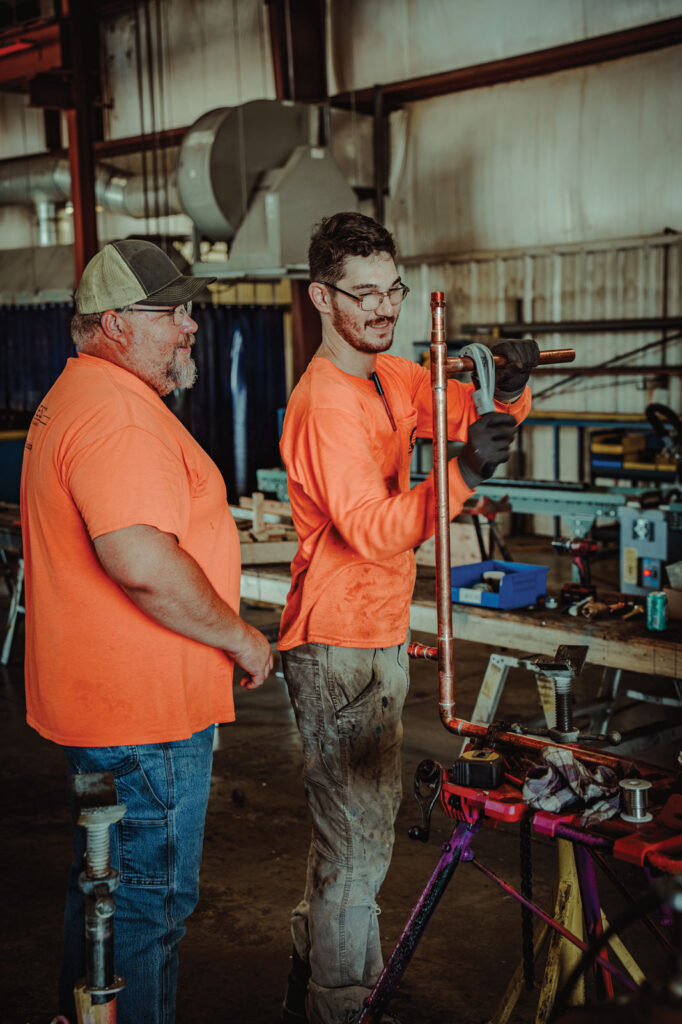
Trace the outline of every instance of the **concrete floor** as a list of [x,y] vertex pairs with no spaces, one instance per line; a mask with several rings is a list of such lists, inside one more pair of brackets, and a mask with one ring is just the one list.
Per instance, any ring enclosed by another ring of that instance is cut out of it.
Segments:
[[[259,691],[247,692],[236,686],[237,723],[218,729],[212,787],[207,821],[200,900],[181,948],[177,1024],[276,1024],[289,963],[288,915],[302,893],[309,828],[302,791],[298,736],[282,679],[275,676]],[[0,1024],[47,1024],[56,1011],[55,991],[59,960],[63,890],[70,857],[70,822],[66,807],[66,782],[60,750],[31,731],[24,722],[21,631],[8,669],[1,669],[0,765],[3,799],[0,863],[2,894]],[[393,1006],[403,1021],[418,1024],[479,1023],[491,1016],[520,957],[521,940],[519,907],[468,864],[458,869],[407,971]],[[419,819],[412,793],[414,769],[425,756],[446,762],[456,755],[457,743],[437,721],[437,670],[427,662],[415,662],[406,710],[403,755],[405,796],[398,820],[394,858],[380,897],[382,941],[388,953],[438,858],[440,845],[450,834],[453,825],[438,809],[434,814],[431,840],[427,845],[408,840],[407,829]],[[519,847],[516,829],[485,829],[474,841],[477,857],[495,871],[518,885]],[[463,642],[457,646],[458,710],[470,713],[491,648]],[[502,717],[537,714],[537,696],[532,676],[519,671],[510,678],[500,711]],[[534,898],[549,907],[555,876],[555,853],[550,843],[534,843]],[[660,972],[662,955],[642,929],[634,928],[628,938],[645,971]],[[523,1024],[533,1020],[536,994],[526,993],[512,1019]],[[244,611],[254,624],[275,626],[277,615],[272,609],[248,608]],[[624,905],[612,885],[604,880],[602,896],[611,917]],[[583,692],[593,692],[600,674],[589,669],[580,681]],[[677,749],[656,748],[657,761],[671,764]],[[620,865],[622,878],[642,887],[636,872]],[[545,541],[536,560],[547,562]],[[643,686],[656,687],[657,680],[639,680]]]

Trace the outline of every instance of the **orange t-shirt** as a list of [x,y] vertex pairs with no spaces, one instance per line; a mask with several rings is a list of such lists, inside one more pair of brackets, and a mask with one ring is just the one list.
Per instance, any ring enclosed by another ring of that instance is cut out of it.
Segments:
[[[292,583],[282,618],[278,648],[285,651],[310,641],[343,647],[376,648],[398,645],[406,638],[415,573],[413,549],[434,533],[434,487],[433,474],[410,490],[410,463],[416,437],[432,437],[432,397],[430,376],[424,368],[404,358],[379,354],[376,369],[397,428],[394,432],[385,407],[372,381],[345,373],[325,358],[314,358],[292,393],[285,416],[280,447],[287,474],[288,491],[300,546],[292,563]],[[449,440],[466,440],[468,425],[478,417],[472,398],[473,386],[451,381],[448,387]],[[464,482],[455,461],[448,464],[450,511],[455,516],[472,492]],[[528,387],[514,404],[495,403],[499,411],[512,413],[519,423],[531,407]]]
[[197,561],[217,592],[237,612],[239,607],[240,549],[237,530],[228,508],[224,482],[216,466],[151,388],[128,371],[100,358],[82,354],[71,359],[38,408],[28,433],[21,481],[21,517],[26,566],[26,663],[27,723],[58,744],[74,746],[111,746],[165,742],[184,739],[215,722],[233,721],[232,661],[221,651],[182,636],[155,622],[135,605],[101,567],[91,540],[104,534],[139,523],[176,536],[181,547]]

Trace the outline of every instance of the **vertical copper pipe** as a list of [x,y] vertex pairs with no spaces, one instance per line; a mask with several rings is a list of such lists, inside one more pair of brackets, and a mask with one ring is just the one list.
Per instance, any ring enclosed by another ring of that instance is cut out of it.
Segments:
[[431,377],[433,396],[433,437],[435,538],[436,558],[436,593],[439,669],[440,712],[442,720],[446,722],[452,718],[454,711],[454,654],[451,597],[448,469],[447,450],[447,347],[445,337],[445,301],[443,292],[431,292],[432,323],[430,353]]
[[[433,397],[433,441],[436,574],[437,646],[439,670],[439,705],[441,721],[449,731],[471,738],[486,739],[489,726],[469,722],[455,716],[454,683],[454,652],[450,571],[449,500],[447,446],[447,385],[448,371],[454,361],[447,358],[447,347],[445,339],[445,301],[443,292],[431,292],[432,325],[430,343],[431,378]],[[573,744],[564,745],[539,737],[501,730],[495,734],[497,745],[536,755],[549,746],[571,750],[580,760],[589,764],[604,764],[617,768],[622,764],[621,759],[598,750],[585,749]],[[433,649],[412,644],[410,655],[433,658]],[[550,353],[550,357],[560,356],[559,361],[565,361],[566,355],[574,355],[571,349]]]

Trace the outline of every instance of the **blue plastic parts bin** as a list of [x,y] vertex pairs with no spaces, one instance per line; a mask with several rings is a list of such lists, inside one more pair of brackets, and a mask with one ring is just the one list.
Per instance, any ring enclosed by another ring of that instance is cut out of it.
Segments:
[[[452,600],[459,603],[480,605],[485,607],[507,609],[533,605],[539,597],[545,595],[548,567],[511,562],[489,560],[481,562],[451,568],[451,586]],[[506,574],[501,581],[499,593],[494,593],[471,589],[476,582],[483,582],[483,574],[490,570],[501,570]]]

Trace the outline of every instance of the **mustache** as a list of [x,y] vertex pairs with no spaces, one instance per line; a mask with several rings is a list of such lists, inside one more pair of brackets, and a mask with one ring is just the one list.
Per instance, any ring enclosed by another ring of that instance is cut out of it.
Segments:
[[370,326],[377,323],[383,322],[394,323],[397,318],[393,315],[389,316],[385,316],[373,318],[366,321],[366,326]]

